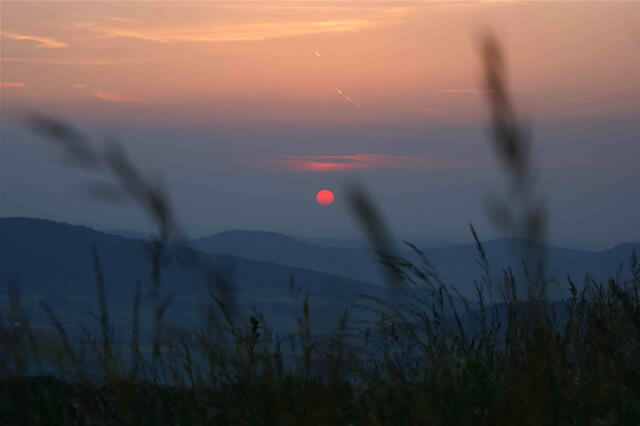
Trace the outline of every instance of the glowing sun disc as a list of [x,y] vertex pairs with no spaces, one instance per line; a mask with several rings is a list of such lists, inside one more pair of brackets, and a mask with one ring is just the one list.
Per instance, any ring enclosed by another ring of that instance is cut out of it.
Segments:
[[318,204],[325,205],[329,205],[333,203],[335,198],[334,199],[334,194],[330,191],[325,189],[318,192],[316,196],[316,200]]

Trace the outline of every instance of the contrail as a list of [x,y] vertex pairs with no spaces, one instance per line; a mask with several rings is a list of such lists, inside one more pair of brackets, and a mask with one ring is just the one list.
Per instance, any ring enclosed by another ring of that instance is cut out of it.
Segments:
[[336,92],[341,96],[347,101],[356,107],[360,110],[361,110],[361,106],[351,98],[351,97],[344,93],[344,91],[339,88],[336,88]]
[[589,94],[571,98],[564,100],[563,103],[572,103],[581,101],[601,96],[606,94],[613,93],[610,91],[599,91],[601,92],[597,92]]

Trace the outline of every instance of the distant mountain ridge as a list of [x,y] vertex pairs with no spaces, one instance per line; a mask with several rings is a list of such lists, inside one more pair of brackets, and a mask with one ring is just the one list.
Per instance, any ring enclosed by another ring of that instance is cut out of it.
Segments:
[[[266,263],[281,271],[297,271],[304,274],[327,274],[333,279],[358,282],[371,288],[380,288],[369,284],[383,284],[381,268],[371,250],[365,249],[324,247],[274,232],[237,230],[224,232],[191,241],[191,248],[214,255],[213,259],[229,259],[240,275],[251,275],[245,268],[260,270],[258,264]],[[122,252],[142,263],[146,258],[145,241],[135,234],[128,238],[97,231],[85,226],[67,224],[40,219],[12,218],[0,218],[0,265],[11,263],[0,270],[0,278],[6,280],[20,277],[8,277],[8,271],[18,275],[33,272],[31,267],[25,264],[26,258],[35,251],[39,257],[38,271],[49,271],[51,277],[61,273],[54,264],[78,264],[80,256],[88,260],[89,240],[96,239],[110,247],[123,247]],[[640,252],[640,243],[622,243],[608,250],[590,251],[544,246],[549,274],[559,281],[560,287],[550,289],[550,296],[555,299],[566,295],[566,278],[569,274],[579,285],[587,273],[602,281],[616,272],[620,264],[628,265],[633,250]],[[463,295],[475,298],[473,282],[483,278],[478,264],[478,253],[475,244],[459,244],[440,248],[422,249],[446,284],[456,287]],[[503,268],[510,267],[516,272],[522,269],[522,262],[515,253],[525,253],[526,241],[515,239],[496,239],[482,243],[491,267],[493,281],[500,281]],[[403,253],[413,262],[419,261],[407,248]],[[125,263],[109,266],[120,270],[129,266]],[[84,242],[84,250],[78,250],[79,236]],[[85,279],[92,280],[91,269],[85,272]],[[77,270],[70,268],[66,272],[77,274]],[[286,273],[281,275],[283,281],[288,280]],[[133,269],[138,272],[141,266],[137,265]],[[65,246],[74,247],[70,252]]]
[[[309,294],[309,303],[316,333],[330,332],[337,324],[345,309],[361,303],[363,294],[394,303],[415,303],[415,290],[403,288],[390,293],[387,287],[380,285],[379,267],[370,250],[326,248],[275,233],[246,231],[232,231],[193,241],[194,248],[175,245],[168,245],[158,299],[175,296],[165,317],[168,322],[189,328],[200,323],[203,310],[214,302],[211,298],[211,281],[196,268],[184,264],[181,259],[196,258],[228,281],[243,316],[255,310],[264,314],[269,326],[279,333],[291,332],[300,314],[303,294]],[[130,330],[132,305],[136,282],[142,283],[144,295],[151,295],[150,242],[137,238],[125,238],[81,226],[39,219],[15,218],[0,218],[0,308],[8,305],[7,288],[13,282],[18,283],[25,312],[40,324],[49,323],[38,303],[44,302],[53,308],[71,335],[80,334],[78,323],[96,327],[97,323],[88,313],[97,311],[96,271],[92,262],[91,247],[96,247],[104,277],[108,308],[113,325],[123,336]],[[640,252],[640,244],[624,243],[605,251],[591,252],[546,246],[547,266],[564,286],[550,289],[550,296],[556,300],[567,295],[566,276],[570,274],[578,287],[587,273],[602,281],[615,273],[620,263],[627,264],[634,249]],[[471,307],[475,307],[474,281],[481,277],[476,246],[468,244],[435,249],[424,249],[425,254],[434,265],[445,282],[456,287],[462,295],[471,297]],[[493,267],[490,272],[494,281],[500,280],[504,264],[517,269],[519,262],[511,260],[513,251],[522,249],[526,242],[519,240],[492,240],[482,244]],[[141,307],[141,333],[150,333],[153,304],[147,296]],[[349,318],[372,321],[376,314],[370,311],[352,310]],[[454,298],[455,305],[464,312],[462,300]]]
[[256,231],[227,231],[191,241],[192,247],[210,253],[231,255],[330,273],[351,278],[356,277],[361,280],[379,282],[375,265],[371,263],[369,254],[363,256],[364,251],[360,249],[329,248],[298,240],[279,233]]
[[[296,239],[303,241],[319,246],[327,248],[357,248],[359,249],[366,248],[367,244],[365,240],[360,240],[344,238],[321,237],[309,238],[303,238],[299,237]],[[428,248],[437,248],[455,245],[456,243],[448,240],[444,240],[427,238],[419,238],[417,239],[411,239],[412,243],[419,247]],[[402,241],[400,238],[397,243],[401,245]]]
[[[220,254],[226,254],[304,268],[371,282],[382,283],[380,268],[372,251],[367,249],[324,247],[272,232],[231,231],[193,240],[193,246],[203,251]],[[640,243],[624,243],[607,250],[593,251],[565,248],[548,245],[539,246],[545,255],[547,274],[558,281],[560,286],[550,288],[550,296],[557,298],[566,295],[566,276],[571,275],[574,281],[580,282],[587,273],[596,278],[605,279],[614,274],[620,264],[628,265],[633,250],[640,252]],[[473,281],[481,279],[481,272],[478,266],[478,252],[475,243],[433,248],[421,248],[426,257],[430,260],[445,282],[455,286],[466,296],[473,297]],[[482,243],[490,264],[493,279],[498,281],[504,268],[509,267],[517,274],[523,270],[521,257],[526,257],[529,244],[526,240],[511,238],[488,240]],[[418,262],[418,258],[405,246],[400,253],[412,261]],[[530,263],[529,270],[536,266]]]
[[[142,283],[144,294],[151,294],[150,242],[115,236],[86,227],[38,219],[12,218],[0,218],[0,306],[7,306],[7,287],[13,282],[19,285],[22,301],[29,314],[41,321],[47,322],[38,304],[43,301],[53,307],[65,324],[76,325],[80,322],[93,322],[87,312],[97,310],[96,272],[92,260],[91,247],[96,247],[104,277],[108,308],[116,326],[126,329],[130,327],[132,302],[137,281]],[[384,289],[379,286],[318,272],[226,255],[214,255],[179,246],[169,246],[165,259],[166,265],[161,274],[159,301],[173,293],[176,297],[166,315],[174,321],[186,324],[195,324],[205,306],[214,303],[210,296],[211,282],[202,270],[184,263],[181,259],[195,258],[231,284],[231,293],[246,314],[254,307],[265,314],[278,331],[294,323],[301,306],[301,297],[308,293],[317,328],[330,328],[336,324],[345,308],[351,305],[361,293],[381,297]],[[290,288],[292,278],[300,294]],[[149,314],[151,306],[143,304],[143,309]]]
[[102,231],[108,234],[132,239],[148,240],[152,240],[153,236],[151,233],[146,233],[142,232],[132,231],[116,229],[109,229]]

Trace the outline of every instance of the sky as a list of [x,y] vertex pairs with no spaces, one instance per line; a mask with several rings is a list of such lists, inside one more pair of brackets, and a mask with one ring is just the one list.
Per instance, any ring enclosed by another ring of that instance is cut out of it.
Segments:
[[[143,230],[149,226],[145,217],[130,205],[108,205],[87,196],[85,185],[94,177],[66,167],[55,150],[23,127],[24,114],[39,112],[69,122],[93,137],[97,145],[117,139],[146,174],[166,185],[182,224],[194,237],[230,229],[261,229],[307,236],[361,236],[344,197],[345,188],[354,181],[366,186],[395,233],[404,238],[430,238],[456,241],[469,240],[468,224],[472,222],[487,239],[498,235],[487,218],[487,200],[504,190],[504,177],[494,157],[488,130],[489,117],[479,47],[482,35],[490,31],[498,38],[506,56],[509,88],[520,116],[532,131],[534,160],[541,190],[550,212],[549,239],[568,246],[606,247],[624,241],[640,241],[640,199],[637,195],[640,123],[640,2],[514,2],[294,1],[277,2],[1,2],[0,79],[2,138],[0,148],[0,215],[41,217],[98,227]],[[324,207],[314,202],[317,191],[331,189],[337,200]]]

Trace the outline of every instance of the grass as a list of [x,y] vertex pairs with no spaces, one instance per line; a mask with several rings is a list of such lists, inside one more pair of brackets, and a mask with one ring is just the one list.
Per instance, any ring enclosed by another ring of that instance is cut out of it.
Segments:
[[[2,359],[3,379],[0,383],[0,421],[4,424],[364,424],[396,425],[507,424],[636,424],[640,418],[640,356],[638,341],[640,329],[640,264],[633,257],[634,279],[626,282],[588,283],[566,301],[567,315],[559,321],[548,308],[532,322],[522,308],[526,303],[515,299],[505,300],[506,314],[500,314],[496,304],[471,313],[478,327],[464,329],[460,322],[443,316],[449,290],[440,286],[431,305],[397,308],[398,314],[387,314],[376,342],[365,332],[353,333],[346,316],[333,337],[313,338],[306,301],[299,319],[294,362],[283,362],[283,342],[274,336],[259,318],[252,316],[245,324],[234,325],[215,316],[198,331],[195,344],[179,339],[154,343],[163,348],[151,357],[138,356],[135,363],[109,344],[108,332],[91,345],[103,368],[102,374],[90,379],[82,370],[82,356],[66,343],[62,328],[59,340],[51,342],[30,342],[28,328],[2,330],[3,348],[11,348]],[[33,361],[35,353],[55,359],[59,367],[57,377],[28,377],[18,373],[23,364]],[[232,334],[231,343],[223,343],[222,332]],[[139,348],[132,342],[130,350],[139,355]],[[457,328],[445,326],[447,321],[461,325]]]
[[[308,298],[302,296],[295,334],[277,337],[258,313],[244,319],[236,307],[232,282],[195,258],[184,259],[211,280],[211,302],[200,326],[186,338],[184,334],[163,335],[163,316],[173,297],[160,299],[154,289],[160,288],[167,245],[183,237],[165,193],[138,173],[121,149],[114,145],[103,152],[92,148],[90,140],[64,124],[36,115],[29,124],[62,147],[77,164],[95,171],[111,173],[116,184],[95,188],[101,196],[128,196],[147,212],[159,229],[150,253],[151,313],[156,332],[150,342],[138,342],[142,282],[137,284],[131,312],[131,341],[118,343],[111,323],[99,253],[93,252],[99,312],[91,314],[99,327],[97,338],[85,328],[85,344],[80,347],[71,343],[55,312],[47,305],[41,306],[56,331],[56,336],[36,336],[22,312],[18,285],[9,286],[8,322],[0,327],[0,423],[10,425],[147,425],[589,425],[640,424],[640,263],[635,253],[629,262],[630,278],[613,277],[604,283],[587,278],[582,286],[567,280],[572,297],[560,303],[547,302],[543,258],[537,243],[544,239],[545,209],[536,194],[527,140],[507,94],[502,58],[498,44],[489,36],[482,45],[496,151],[511,183],[513,196],[498,197],[490,209],[498,227],[533,242],[527,254],[541,260],[523,284],[516,282],[513,271],[505,270],[500,278],[490,276],[489,260],[473,226],[482,276],[476,284],[478,307],[455,308],[455,290],[443,283],[430,263],[415,246],[409,245],[422,260],[414,265],[396,256],[391,247],[389,231],[370,198],[361,188],[351,188],[351,202],[383,264],[387,266],[390,297],[384,301],[363,295],[359,308],[375,312],[377,320],[355,324],[347,310],[330,336],[315,336]],[[56,365],[56,376],[34,376],[25,373],[45,362]],[[392,296],[399,291],[415,292],[413,303],[401,303]]]

